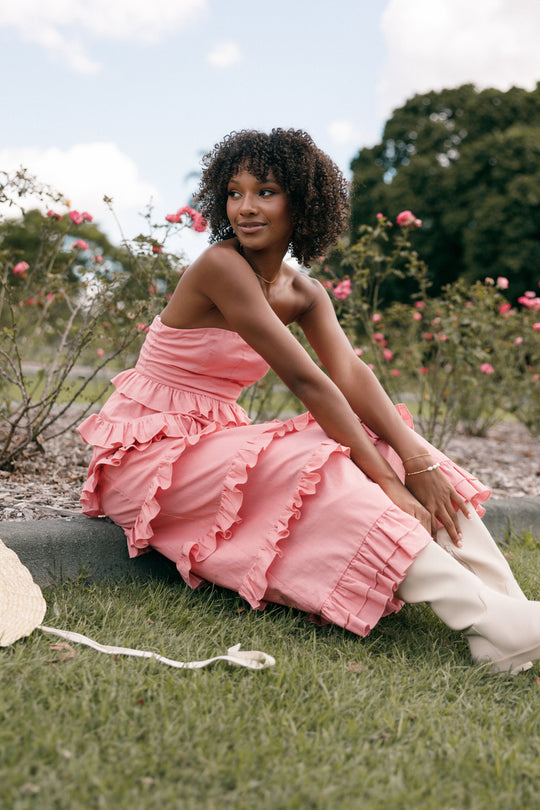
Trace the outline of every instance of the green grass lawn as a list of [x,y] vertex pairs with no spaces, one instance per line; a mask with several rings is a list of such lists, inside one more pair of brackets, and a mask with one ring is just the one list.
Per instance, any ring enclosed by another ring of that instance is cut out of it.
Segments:
[[[62,808],[167,809],[172,808],[304,810],[308,808],[458,810],[473,808],[521,810],[540,806],[540,665],[516,677],[489,674],[483,666],[471,665],[465,640],[445,628],[425,606],[407,606],[396,616],[385,618],[366,640],[334,627],[316,627],[297,611],[272,606],[264,612],[252,612],[238,596],[212,587],[192,593],[181,581],[128,581],[95,585],[82,580],[45,589],[49,608],[44,624],[79,631],[107,644],[140,647],[182,660],[211,657],[240,642],[245,649],[259,649],[276,656],[276,667],[258,673],[218,663],[199,671],[175,670],[149,660],[105,656],[85,647],[51,649],[59,640],[39,632],[0,652],[0,807],[12,810]],[[539,542],[513,539],[508,547],[517,576],[529,596],[540,599]]]

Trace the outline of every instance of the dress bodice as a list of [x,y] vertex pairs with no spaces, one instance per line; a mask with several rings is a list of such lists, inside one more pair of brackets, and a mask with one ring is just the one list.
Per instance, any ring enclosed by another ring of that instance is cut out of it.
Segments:
[[158,316],[153,321],[135,367],[135,371],[162,384],[178,388],[186,387],[210,394],[236,400],[242,389],[259,380],[268,370],[268,363],[235,332],[213,327],[190,329],[177,329],[165,325]]

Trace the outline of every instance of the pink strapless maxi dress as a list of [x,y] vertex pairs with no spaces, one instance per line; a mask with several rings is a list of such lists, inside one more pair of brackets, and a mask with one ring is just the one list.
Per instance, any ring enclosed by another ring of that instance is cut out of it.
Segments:
[[[236,591],[255,609],[271,601],[296,607],[322,622],[332,622],[365,637],[382,617],[396,611],[403,605],[394,595],[410,564],[432,538],[415,519],[400,509],[350,460],[349,450],[329,438],[308,412],[287,420],[253,424],[236,401],[243,388],[263,377],[269,366],[238,334],[215,328],[185,330],[168,327],[157,316],[150,328],[135,368],[120,373],[113,380],[116,389],[99,414],[90,415],[78,428],[83,439],[95,447],[81,501],[84,513],[90,516],[106,515],[124,529],[131,557],[153,548],[174,561],[182,577],[193,588],[205,580]],[[482,514],[489,490],[426,442],[426,446],[460,494]],[[366,427],[371,440],[403,480],[403,465],[395,452]],[[403,406],[396,407],[412,429],[410,417]]]

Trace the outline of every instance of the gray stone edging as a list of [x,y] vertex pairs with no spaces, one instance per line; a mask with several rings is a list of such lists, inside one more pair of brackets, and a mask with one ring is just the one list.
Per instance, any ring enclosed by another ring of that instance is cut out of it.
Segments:
[[[89,518],[82,516],[68,519],[63,518],[28,521],[10,521],[0,522],[0,539],[17,553],[22,562],[28,567],[38,584],[43,587],[61,578],[73,579],[83,572],[92,580],[114,579],[126,574],[145,577],[152,574],[163,577],[179,576],[173,563],[153,551],[134,559],[129,559],[124,532],[107,518]],[[504,543],[508,533],[514,531],[519,534],[528,533],[540,538],[540,497],[520,497],[518,498],[492,499],[486,504],[485,523],[498,543]]]

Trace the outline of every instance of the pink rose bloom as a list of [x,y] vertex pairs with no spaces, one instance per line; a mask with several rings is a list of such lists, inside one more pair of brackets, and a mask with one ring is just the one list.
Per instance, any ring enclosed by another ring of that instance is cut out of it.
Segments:
[[494,369],[492,365],[488,363],[484,363],[480,365],[480,371],[485,374],[492,374],[494,373]]
[[379,212],[376,216],[377,220],[381,220],[384,219],[384,215],[383,214]]
[[400,372],[399,370],[394,368],[394,369],[391,370],[391,376],[397,377],[400,376]]
[[323,287],[324,287],[327,289],[333,289],[333,284],[331,281],[327,280],[323,280],[321,283]]
[[13,268],[13,274],[17,276],[25,277],[26,272],[29,268],[29,264],[25,261],[21,261],[16,264]]
[[96,351],[97,356],[99,357],[103,357],[105,353],[103,348],[98,348]]
[[421,227],[423,221],[419,219],[410,211],[406,210],[397,215],[396,221],[397,225],[403,227],[407,227],[413,225],[416,227]]
[[416,301],[414,305],[417,309],[423,309],[425,306],[425,302],[423,301]]
[[374,323],[379,323],[381,320],[382,322],[382,315],[377,313],[372,316],[372,319]]
[[200,233],[206,231],[207,223],[203,216],[197,211],[193,211],[191,216],[193,225],[193,230]]
[[499,314],[503,315],[511,310],[511,304],[507,302],[500,306],[498,310]]
[[368,367],[369,369],[373,371],[375,370],[375,368],[374,364],[370,363],[369,362]]
[[341,300],[345,300],[351,293],[351,282],[349,279],[345,279],[338,283],[334,289],[334,298]]
[[504,290],[508,289],[509,283],[508,279],[505,277],[498,277],[496,281],[496,285],[498,289]]
[[383,351],[383,355],[386,360],[389,361],[393,359],[393,352],[389,349],[384,347]]
[[162,253],[163,249],[161,246],[157,245],[153,245],[152,248],[152,252],[157,254]]
[[169,214],[165,216],[165,220],[171,223],[179,223],[181,220],[181,215],[178,213],[174,214]]
[[82,239],[78,239],[73,243],[72,248],[75,249],[79,250],[84,251],[88,250],[88,243]]
[[438,340],[442,342],[444,342],[448,340],[448,337],[443,332],[439,332],[437,335]]
[[62,215],[53,211],[54,210],[49,210],[46,215],[50,218],[59,221],[62,219]]
[[540,299],[536,299],[535,293],[528,292],[521,296],[517,299],[519,303],[529,309],[536,309],[536,300],[540,303]]
[[432,340],[434,336],[433,333],[428,332],[424,332],[422,335],[423,339],[428,340]]
[[149,326],[145,323],[138,323],[136,326],[137,331],[142,331],[147,332],[149,328]]
[[423,375],[428,373],[429,372],[429,368],[427,367],[420,367],[419,369],[419,373]]
[[521,345],[523,342],[523,337],[519,336],[517,337],[516,337],[514,341],[514,345]]
[[423,317],[421,313],[419,312],[414,312],[412,316],[415,321],[421,321]]
[[91,222],[93,221],[93,217],[88,212],[84,211],[81,215],[83,221],[86,222]]
[[379,332],[375,332],[373,335],[373,337],[374,341],[379,342],[385,341],[384,340],[384,336],[383,334]]
[[535,322],[532,327],[533,330],[536,331],[540,331],[540,322]]
[[363,352],[363,350],[358,348],[353,350],[358,357],[362,356]]
[[72,221],[74,224],[79,225],[83,223],[84,219],[82,214],[75,210],[69,212],[69,217]]
[[495,281],[490,277],[486,277],[485,280],[485,284],[488,286],[493,286],[495,285]]
[[94,257],[94,261],[97,263],[102,263],[103,261],[103,256],[99,254],[95,254]]

